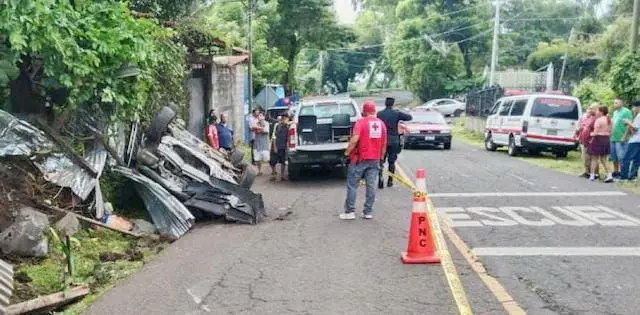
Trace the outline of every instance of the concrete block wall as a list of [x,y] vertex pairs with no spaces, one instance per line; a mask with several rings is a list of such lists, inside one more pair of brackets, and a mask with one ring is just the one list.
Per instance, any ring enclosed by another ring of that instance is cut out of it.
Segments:
[[486,118],[482,117],[468,116],[465,119],[464,126],[465,130],[471,131],[479,133],[484,133],[485,128]]

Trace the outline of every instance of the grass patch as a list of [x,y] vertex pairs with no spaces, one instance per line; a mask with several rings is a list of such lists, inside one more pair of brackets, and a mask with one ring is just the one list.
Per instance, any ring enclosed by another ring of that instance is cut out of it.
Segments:
[[[74,246],[72,253],[75,264],[74,274],[71,280],[73,285],[88,284],[91,288],[91,294],[76,304],[70,306],[60,314],[79,314],[118,281],[134,273],[150,260],[157,250],[159,244],[150,240],[129,238],[117,232],[108,230],[83,230],[74,237],[80,242]],[[50,244],[50,254],[48,258],[38,261],[28,261],[18,265],[15,272],[21,274],[24,283],[15,282],[20,291],[29,293],[14,297],[14,303],[41,295],[51,294],[65,289],[63,271],[66,265],[63,254]],[[105,254],[117,257],[117,259],[105,258]]]
[[[536,155],[527,155],[525,154],[517,158],[521,160],[538,166],[550,169],[567,174],[573,175],[577,175],[585,171],[583,165],[580,151],[569,151],[567,158],[556,158],[554,155],[547,153]],[[484,134],[464,129],[464,122],[461,118],[453,128],[452,132],[455,139],[474,146],[484,148]],[[640,182],[625,182],[623,183],[617,183],[617,187],[628,190],[636,194],[640,194]],[[506,154],[506,148],[497,149],[499,153]]]

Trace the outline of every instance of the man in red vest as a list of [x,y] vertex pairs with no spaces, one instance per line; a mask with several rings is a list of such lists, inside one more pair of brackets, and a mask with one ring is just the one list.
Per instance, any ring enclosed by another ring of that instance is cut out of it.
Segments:
[[376,117],[376,111],[375,104],[370,101],[366,101],[363,105],[362,112],[363,118],[359,120],[355,123],[350,141],[345,153],[349,158],[350,163],[348,167],[347,182],[347,195],[345,205],[345,213],[340,214],[340,219],[347,220],[352,220],[356,218],[354,211],[357,191],[360,180],[364,178],[366,185],[366,199],[363,212],[363,218],[368,219],[373,219],[372,213],[376,190],[375,185],[376,184],[381,160],[385,154],[387,142],[387,134],[384,122]]

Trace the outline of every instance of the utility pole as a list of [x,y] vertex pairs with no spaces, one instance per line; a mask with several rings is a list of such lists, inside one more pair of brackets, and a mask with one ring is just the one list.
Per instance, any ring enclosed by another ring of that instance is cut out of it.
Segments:
[[574,29],[572,26],[569,37],[567,45],[567,48],[565,52],[562,65],[561,72],[558,85],[558,90],[562,89],[562,85],[568,57],[569,50],[571,45],[574,34]]
[[322,83],[324,74],[325,64],[325,51],[320,51],[319,57],[319,61],[320,73],[318,83],[318,93],[319,95],[322,93],[322,89],[323,85]]
[[638,30],[638,24],[640,17],[640,0],[634,0],[633,13],[632,27],[631,32],[631,46],[630,48],[632,53],[635,53],[637,48]]
[[495,83],[495,73],[497,65],[498,59],[498,40],[500,24],[500,0],[495,2],[495,10],[494,25],[493,36],[492,49],[491,66],[489,76],[489,87],[493,86]]
[[248,80],[248,106],[249,114],[253,109],[253,90],[252,67],[252,21],[254,10],[255,0],[248,0],[248,13],[247,17],[248,21],[247,22],[248,26],[247,37],[248,59],[248,66],[247,70]]

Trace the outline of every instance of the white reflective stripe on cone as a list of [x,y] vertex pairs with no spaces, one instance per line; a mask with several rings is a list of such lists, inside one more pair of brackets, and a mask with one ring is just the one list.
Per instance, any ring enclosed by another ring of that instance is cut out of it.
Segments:
[[412,212],[426,212],[426,202],[424,201],[414,201],[413,203],[413,207]]

